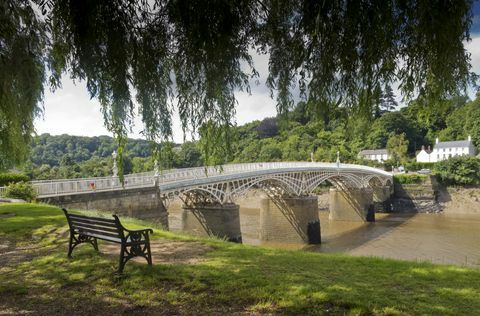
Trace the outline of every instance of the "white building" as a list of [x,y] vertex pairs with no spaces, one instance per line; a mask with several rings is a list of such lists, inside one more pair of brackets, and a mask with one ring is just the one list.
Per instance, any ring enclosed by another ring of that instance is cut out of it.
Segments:
[[455,141],[439,142],[439,138],[436,138],[436,142],[433,149],[430,153],[423,148],[417,155],[416,158],[417,162],[436,162],[440,161],[445,160],[452,157],[459,156],[467,155],[474,156],[476,152],[476,149],[469,135],[467,140]]
[[431,159],[431,155],[432,151],[429,145],[427,149],[425,149],[425,146],[422,146],[421,150],[416,153],[416,161],[419,162],[425,163],[432,162]]
[[389,159],[389,157],[388,153],[386,149],[377,149],[375,150],[363,150],[359,152],[358,156],[365,159],[371,160],[375,160],[379,162],[383,162]]

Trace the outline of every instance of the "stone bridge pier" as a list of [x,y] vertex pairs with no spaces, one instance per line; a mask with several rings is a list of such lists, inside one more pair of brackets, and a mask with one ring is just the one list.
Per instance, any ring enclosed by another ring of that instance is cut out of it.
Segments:
[[373,202],[375,209],[375,211],[379,210],[383,211],[388,212],[392,210],[391,202],[390,198],[392,194],[392,187],[387,185],[387,186],[378,187],[374,187],[373,190]]
[[320,223],[318,209],[318,200],[317,196],[282,196],[278,197],[261,199],[260,216],[260,229],[259,236],[261,241],[267,241],[287,243],[319,244],[321,240]]
[[374,190],[370,188],[351,188],[345,189],[331,188],[329,194],[329,207],[330,211],[329,216],[329,220],[362,221],[375,222],[375,214],[373,205],[374,199]]
[[231,203],[220,204],[216,203],[212,203],[210,204],[192,205],[184,204],[182,214],[182,231],[198,236],[213,236],[225,239],[229,241],[238,242],[242,242],[240,224],[239,205]]

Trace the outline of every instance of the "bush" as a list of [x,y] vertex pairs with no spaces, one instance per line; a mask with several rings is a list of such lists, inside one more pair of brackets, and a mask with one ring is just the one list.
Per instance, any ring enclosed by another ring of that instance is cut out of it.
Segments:
[[394,182],[395,182],[403,184],[419,184],[423,183],[427,180],[427,176],[426,175],[412,174],[398,174],[393,176]]
[[21,199],[30,202],[36,199],[37,195],[37,193],[33,186],[30,183],[26,182],[18,182],[16,183],[12,183],[8,185],[6,190],[4,194],[4,196],[8,198]]
[[411,162],[406,162],[404,166],[406,170],[411,171],[418,171],[422,169],[432,169],[435,165],[435,163],[429,162],[431,163],[426,163],[413,161]]
[[15,183],[23,181],[24,182],[26,182],[30,180],[29,177],[23,174],[15,173],[0,173],[0,187],[3,186],[5,186],[11,183]]
[[440,181],[444,183],[453,185],[458,184],[462,185],[469,184],[480,184],[480,159],[475,157],[469,156],[456,156],[458,157],[453,157],[435,164],[434,171]]

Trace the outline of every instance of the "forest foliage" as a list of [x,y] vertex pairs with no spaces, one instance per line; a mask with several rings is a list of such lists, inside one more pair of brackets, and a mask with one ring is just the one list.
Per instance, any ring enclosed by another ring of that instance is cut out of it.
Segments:
[[[470,134],[475,145],[480,148],[480,124],[474,119],[480,116],[480,97],[470,102],[466,97],[440,101],[437,106],[425,106],[414,100],[406,107],[393,111],[384,104],[377,105],[378,111],[374,111],[368,116],[352,116],[347,109],[335,108],[328,114],[314,113],[312,105],[300,101],[291,112],[278,116],[248,123],[233,129],[234,140],[231,157],[226,156],[218,163],[233,163],[283,161],[310,161],[312,156],[315,161],[334,162],[339,151],[341,162],[367,164],[379,167],[395,166],[402,164],[412,171],[424,168],[434,168],[431,164],[419,164],[415,162],[415,152],[423,146],[433,148],[436,136],[445,141],[466,139]],[[65,135],[55,136],[44,134],[36,137],[32,145],[30,161],[23,166],[23,171],[32,178],[41,179],[104,176],[111,175],[113,162],[111,157],[116,145],[113,139],[107,136],[91,137],[82,137]],[[127,142],[124,166],[125,173],[150,171],[154,170],[154,157],[148,141],[131,139]],[[186,142],[182,144],[172,144],[172,154],[165,157],[163,164],[176,168],[184,168],[202,166],[205,161],[198,142]],[[358,157],[358,152],[363,149],[378,149],[387,148],[394,158],[384,164],[364,160]]]

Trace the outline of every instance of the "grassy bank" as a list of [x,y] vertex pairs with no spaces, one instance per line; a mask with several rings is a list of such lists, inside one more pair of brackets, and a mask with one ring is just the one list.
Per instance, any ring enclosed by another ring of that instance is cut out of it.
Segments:
[[[74,310],[84,313],[224,314],[273,313],[300,314],[321,314],[325,312],[359,314],[363,313],[382,314],[474,314],[480,310],[480,270],[466,268],[370,258],[280,250],[234,244],[212,239],[200,239],[169,233],[156,228],[153,238],[180,240],[185,244],[206,244],[210,250],[204,254],[204,260],[191,264],[156,264],[152,267],[132,262],[127,263],[125,276],[119,278],[114,275],[118,258],[112,255],[98,254],[88,245],[78,246],[72,260],[66,259],[66,222],[60,210],[51,206],[28,204],[11,205],[0,205],[0,240],[21,247],[34,246],[30,252],[35,254],[16,261],[10,261],[0,267],[0,311],[70,314]],[[125,218],[128,227],[152,227],[153,224]],[[0,248],[0,257],[9,254]]]

